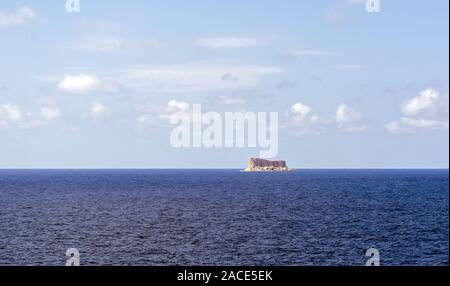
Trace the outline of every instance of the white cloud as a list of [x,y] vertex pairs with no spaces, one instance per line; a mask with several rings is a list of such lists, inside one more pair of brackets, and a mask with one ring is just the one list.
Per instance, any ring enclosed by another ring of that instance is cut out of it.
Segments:
[[317,57],[322,56],[335,56],[338,54],[331,52],[319,50],[295,50],[288,53],[294,56],[301,57],[313,56]]
[[14,104],[6,103],[8,104],[0,104],[0,128],[7,128],[13,126],[21,128],[33,128],[41,126],[60,117],[61,113],[58,108],[52,106],[42,107],[39,113],[35,114],[31,112],[23,112],[20,107]]
[[31,20],[36,17],[36,12],[32,9],[29,7],[24,6],[26,7],[22,7],[17,11],[13,13],[9,13],[2,11],[0,11],[0,28],[3,27],[10,26],[21,25]]
[[298,102],[291,106],[288,118],[288,122],[286,126],[291,130],[293,134],[301,135],[309,133],[313,133],[318,134],[332,131],[334,126],[336,126],[338,131],[351,132],[365,131],[366,127],[363,122],[361,114],[355,111],[345,104],[342,104],[337,107],[336,113],[334,119],[327,117],[323,117],[314,112],[311,107],[300,102]]
[[22,113],[20,109],[17,105],[12,105],[14,104],[6,103],[8,104],[4,104],[0,105],[0,114],[5,120],[12,121],[17,121],[21,119],[22,117]]
[[166,127],[170,126],[169,123],[170,116],[175,112],[186,112],[191,108],[189,103],[172,99],[165,106],[151,103],[146,103],[138,106],[137,111],[139,114],[137,121],[140,126],[145,127]]
[[401,132],[402,128],[399,123],[400,122],[395,121],[391,121],[384,126],[387,131],[394,134],[394,133],[398,133]]
[[212,48],[239,48],[255,46],[261,44],[261,41],[257,39],[253,38],[243,37],[213,37],[209,38],[206,38],[202,39],[197,42],[197,45],[201,47]]
[[292,134],[299,135],[303,135],[309,133],[321,133],[327,122],[321,118],[318,114],[312,112],[312,108],[309,106],[300,102],[298,102],[291,106],[287,126],[291,131]]
[[85,51],[94,52],[98,52],[113,53],[131,50],[147,49],[152,48],[158,47],[159,45],[158,41],[152,40],[132,40],[116,37],[93,37],[84,41],[76,46],[77,49]]
[[[279,73],[283,71],[277,68],[264,66],[218,66],[196,65],[168,65],[164,66],[148,66],[127,68],[116,72],[113,77],[120,85],[130,89],[145,92],[156,92],[175,93],[180,92],[184,93],[222,90],[253,87],[259,83],[261,77]],[[231,81],[222,79],[227,74],[231,74],[240,80]]]
[[311,112],[311,108],[309,106],[305,105],[300,102],[298,102],[291,107],[291,111],[295,114],[301,117],[301,118],[305,118]]
[[336,121],[340,124],[345,124],[350,123],[361,120],[361,114],[353,110],[345,104],[340,104],[337,109],[336,114]]
[[174,100],[172,100],[168,102],[168,106],[171,107],[173,107],[180,110],[181,111],[187,111],[189,109],[190,105],[190,104],[185,102]]
[[422,112],[433,108],[437,103],[439,99],[439,95],[436,91],[429,87],[428,89],[421,91],[419,96],[413,98],[405,103],[402,109],[403,114],[408,116],[412,116],[417,115]]
[[94,91],[99,88],[100,84],[99,80],[95,76],[89,75],[85,75],[81,74],[79,75],[65,75],[63,79],[59,81],[57,86],[59,90],[64,92],[78,94],[84,94],[89,92]]
[[18,106],[8,103],[6,104],[0,104],[0,128],[8,128],[11,123],[20,121],[22,118],[22,112]]
[[417,130],[448,129],[449,127],[449,98],[448,94],[442,96],[435,90],[431,88],[420,91],[420,95],[407,101],[402,105],[401,110],[403,116],[400,120],[393,121],[385,125],[385,128],[388,132],[393,133],[412,132]]
[[80,74],[74,75],[70,74],[66,74],[64,77],[57,82],[57,89],[63,92],[70,94],[82,95],[87,94],[94,92],[114,92],[115,89],[112,85],[108,85],[101,82],[97,76],[88,74]]
[[101,103],[97,102],[95,103],[93,103],[90,109],[89,116],[91,119],[95,119],[99,118],[103,116],[107,113],[107,109],[106,106]]
[[435,129],[448,128],[449,126],[449,122],[447,121],[428,120],[426,119],[418,119],[405,117],[403,118],[402,118],[400,122],[405,125],[408,126],[415,128],[426,129]]
[[362,117],[360,113],[353,110],[352,108],[345,104],[341,104],[337,107],[335,119],[338,125],[339,130],[343,131],[352,132],[362,131],[366,128],[364,124],[362,122]]
[[60,117],[61,113],[59,109],[55,107],[42,107],[40,111],[40,116],[45,120],[50,120],[48,121],[54,120]]
[[424,130],[449,129],[449,122],[447,121],[430,120],[424,119],[417,119],[408,117],[404,117],[397,121],[393,121],[385,125],[385,129],[389,132],[393,134],[404,133],[411,133],[418,130]]
[[[75,74],[66,74],[60,77],[54,76],[43,76],[39,77],[41,80],[56,84],[57,89],[65,93],[77,95],[83,95],[93,93],[114,93],[121,89],[144,93],[187,93],[249,88],[256,86],[261,81],[262,77],[277,74],[283,72],[280,68],[265,66],[252,66],[238,65],[234,66],[206,65],[189,65],[134,66],[106,72],[98,75],[85,73]],[[228,75],[232,75],[233,80],[228,80]]]

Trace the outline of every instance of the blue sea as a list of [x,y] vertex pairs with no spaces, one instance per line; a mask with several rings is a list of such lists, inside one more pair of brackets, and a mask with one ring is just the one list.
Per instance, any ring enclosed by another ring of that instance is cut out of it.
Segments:
[[67,248],[78,248],[81,265],[262,265],[364,265],[368,258],[365,254],[367,249],[375,248],[380,252],[380,265],[448,265],[449,213],[449,170],[303,170],[286,173],[245,173],[238,170],[0,170],[0,265],[65,265]]

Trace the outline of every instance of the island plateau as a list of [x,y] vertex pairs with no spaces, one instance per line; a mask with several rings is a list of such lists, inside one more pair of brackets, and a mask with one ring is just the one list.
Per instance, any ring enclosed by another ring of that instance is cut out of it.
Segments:
[[255,158],[251,158],[248,163],[246,168],[243,170],[246,172],[286,172],[295,170],[293,169],[288,168],[285,161],[277,160],[279,161],[274,161],[263,159]]

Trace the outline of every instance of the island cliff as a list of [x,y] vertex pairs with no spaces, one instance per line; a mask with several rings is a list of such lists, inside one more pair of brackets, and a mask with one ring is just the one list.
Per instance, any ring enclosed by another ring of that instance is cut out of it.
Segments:
[[293,171],[293,169],[288,168],[285,161],[272,161],[263,159],[255,158],[251,158],[248,163],[246,169],[243,171],[250,172],[280,172]]

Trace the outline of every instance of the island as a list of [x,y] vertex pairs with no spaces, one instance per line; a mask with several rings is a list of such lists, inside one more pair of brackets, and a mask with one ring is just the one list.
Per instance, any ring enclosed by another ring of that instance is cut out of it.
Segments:
[[294,169],[287,168],[286,161],[273,161],[264,159],[256,158],[251,158],[248,163],[246,168],[242,171],[249,172],[285,172],[294,171]]

